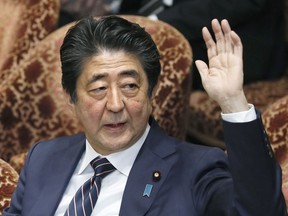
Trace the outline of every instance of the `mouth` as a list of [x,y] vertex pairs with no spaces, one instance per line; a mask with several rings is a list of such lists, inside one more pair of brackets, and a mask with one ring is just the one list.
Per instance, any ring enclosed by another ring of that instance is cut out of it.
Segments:
[[122,123],[117,123],[105,124],[105,126],[107,129],[114,130],[120,130],[124,127],[126,123],[124,122],[120,122]]

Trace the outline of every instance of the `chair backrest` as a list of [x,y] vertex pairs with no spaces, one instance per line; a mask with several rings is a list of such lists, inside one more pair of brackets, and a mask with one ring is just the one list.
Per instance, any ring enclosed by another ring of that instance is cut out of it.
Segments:
[[280,165],[282,169],[282,190],[288,207],[288,93],[287,95],[277,100],[269,105],[262,114],[263,122],[267,131],[275,156]]
[[[80,124],[71,113],[67,109],[67,99],[61,87],[61,72],[59,50],[66,32],[74,24],[72,23],[57,30],[38,43],[35,49],[31,49],[17,68],[10,73],[17,73],[9,84],[0,90],[0,112],[5,114],[5,121],[2,121],[2,125],[0,137],[0,156],[4,157],[8,160],[13,155],[26,151],[34,143],[38,141],[76,133],[82,131]],[[162,68],[159,87],[156,93],[153,103],[153,115],[162,127],[166,130],[168,134],[184,139],[186,134],[186,115],[190,89],[191,77],[192,51],[188,42],[176,29],[165,23],[160,21],[153,21],[145,17],[129,16],[123,16],[127,19],[138,23],[147,30],[155,41],[160,51]]]
[[[22,112],[28,113],[26,103],[30,102],[23,92],[27,92],[30,96],[34,95],[26,85],[27,82],[36,80],[38,71],[37,67],[37,63],[30,65],[31,67],[22,74],[21,65],[30,50],[36,47],[38,43],[57,27],[60,5],[59,0],[0,0],[0,6],[1,10],[0,17],[0,78],[1,82],[0,89],[0,141],[0,157],[7,159],[11,156],[12,152],[2,155],[3,149],[15,148],[11,145],[14,143],[19,143],[19,140],[23,140],[22,143],[28,143],[29,136],[29,132],[20,122],[26,121],[30,116],[23,117]],[[26,145],[16,151],[21,151]],[[14,147],[19,148],[19,144]],[[16,141],[10,141],[14,139]]]
[[45,37],[57,27],[60,7],[60,4],[58,0],[1,0],[0,5],[1,10],[0,17],[0,77],[8,74],[2,71],[12,66],[19,63],[25,54],[41,40]]
[[0,160],[0,216],[4,208],[9,206],[12,194],[13,193],[18,181],[18,174],[8,163],[1,159]]

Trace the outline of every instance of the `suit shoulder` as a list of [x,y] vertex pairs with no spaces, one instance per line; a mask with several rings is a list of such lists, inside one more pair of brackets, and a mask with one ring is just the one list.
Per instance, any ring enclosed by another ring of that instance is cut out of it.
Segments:
[[217,147],[213,147],[199,144],[191,143],[186,141],[182,141],[182,142],[177,143],[176,147],[178,154],[182,155],[184,159],[185,157],[189,162],[192,158],[195,161],[199,161],[204,159],[206,161],[212,160],[212,161],[220,159],[221,160],[225,160],[226,162],[227,157],[224,151],[224,150],[221,149]]
[[85,139],[85,135],[83,133],[79,133],[79,134],[70,135],[62,136],[47,140],[45,140],[38,142],[38,144],[55,143],[70,141],[75,141],[73,142],[82,141],[80,140]]
[[32,148],[30,150],[30,155],[33,151],[33,154],[37,152],[42,152],[45,154],[49,154],[49,152],[61,151],[79,144],[81,142],[85,142],[85,135],[82,133],[79,134],[64,136],[59,137],[44,141],[39,141],[39,142],[34,144]]
[[170,148],[170,152],[174,151],[182,157],[184,158],[188,158],[190,160],[198,160],[208,155],[213,157],[217,156],[222,158],[224,156],[226,159],[226,156],[223,150],[217,147],[214,147],[203,145],[181,140],[174,137],[169,136],[165,136],[165,137],[162,141],[166,147],[165,151]]

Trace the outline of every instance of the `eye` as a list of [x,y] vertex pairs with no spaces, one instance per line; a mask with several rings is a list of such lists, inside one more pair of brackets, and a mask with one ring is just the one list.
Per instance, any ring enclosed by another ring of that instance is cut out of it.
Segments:
[[103,87],[94,88],[89,90],[89,92],[98,93],[102,92],[106,90],[106,87],[102,86]]
[[103,97],[104,97],[104,96],[106,93],[107,88],[104,86],[100,86],[102,87],[93,88],[89,90],[89,94],[94,97],[100,99]]
[[104,87],[100,87],[96,89],[95,90],[95,91],[100,92],[107,90],[106,89],[106,87],[102,86]]
[[124,84],[122,87],[122,90],[125,95],[129,97],[129,96],[131,97],[136,95],[138,91],[139,87],[136,83],[126,83],[128,84]]
[[139,88],[138,87],[138,85],[134,83],[129,83],[124,85],[124,89],[131,90]]

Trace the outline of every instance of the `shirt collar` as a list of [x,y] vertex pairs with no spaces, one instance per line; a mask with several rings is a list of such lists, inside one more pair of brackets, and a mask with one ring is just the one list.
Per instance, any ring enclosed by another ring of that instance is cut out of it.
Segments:
[[[130,147],[119,152],[116,152],[105,156],[109,161],[118,171],[127,176],[128,176],[139,151],[148,135],[150,129],[150,125],[148,123],[143,134],[138,140],[135,144],[131,145]],[[97,156],[101,155],[94,150],[86,138],[86,149],[82,158],[80,166],[78,173],[79,174],[83,173],[85,169],[89,166],[90,166],[90,161],[97,157]]]

